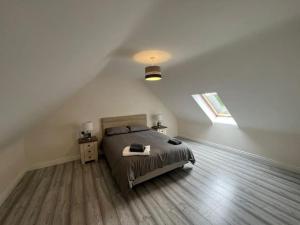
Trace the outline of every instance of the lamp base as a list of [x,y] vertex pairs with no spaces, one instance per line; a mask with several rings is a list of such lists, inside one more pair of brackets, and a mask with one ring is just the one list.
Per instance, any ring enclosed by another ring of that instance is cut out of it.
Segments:
[[83,136],[83,138],[90,139],[92,136],[91,132],[82,132]]

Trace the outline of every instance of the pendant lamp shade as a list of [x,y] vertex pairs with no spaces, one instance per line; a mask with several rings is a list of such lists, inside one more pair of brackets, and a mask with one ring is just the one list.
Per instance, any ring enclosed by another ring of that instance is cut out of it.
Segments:
[[160,80],[162,79],[161,70],[160,66],[149,66],[145,68],[145,80],[150,81],[155,81]]

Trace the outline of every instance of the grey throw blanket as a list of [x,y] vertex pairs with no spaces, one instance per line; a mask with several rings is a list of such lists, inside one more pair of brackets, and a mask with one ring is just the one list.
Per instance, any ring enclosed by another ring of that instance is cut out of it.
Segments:
[[[123,194],[127,194],[131,187],[132,182],[137,178],[146,174],[147,173],[170,164],[183,161],[189,161],[195,164],[195,159],[192,152],[185,143],[178,145],[172,145],[168,143],[169,137],[152,130],[143,131],[111,136],[107,136],[103,138],[101,148],[105,154],[113,175]],[[132,143],[140,143],[144,145],[150,145],[151,147],[150,156],[139,156],[123,157],[122,154],[124,147],[128,146]]]

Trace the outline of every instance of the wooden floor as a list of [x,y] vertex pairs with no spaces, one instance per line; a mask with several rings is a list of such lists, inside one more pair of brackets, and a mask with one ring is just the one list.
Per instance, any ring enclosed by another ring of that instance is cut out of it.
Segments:
[[135,188],[126,199],[121,196],[118,189],[111,176],[106,161],[102,159],[99,163],[92,163],[82,166],[78,161],[34,171],[27,173],[0,209],[0,225],[29,224],[67,224],[90,225],[103,224],[107,225],[122,224],[132,225],[137,224],[252,224],[256,225],[263,224],[300,224],[300,175],[290,172],[270,167],[259,162],[217,149],[192,142],[188,142],[194,152],[197,162],[194,166],[190,165],[154,179]]

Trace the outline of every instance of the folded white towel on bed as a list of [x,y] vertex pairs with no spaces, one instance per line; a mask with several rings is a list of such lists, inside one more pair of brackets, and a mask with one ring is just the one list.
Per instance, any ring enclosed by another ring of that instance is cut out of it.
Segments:
[[146,145],[145,148],[144,152],[131,152],[130,150],[130,146],[126,146],[123,150],[122,155],[125,156],[145,156],[150,155],[150,145]]

